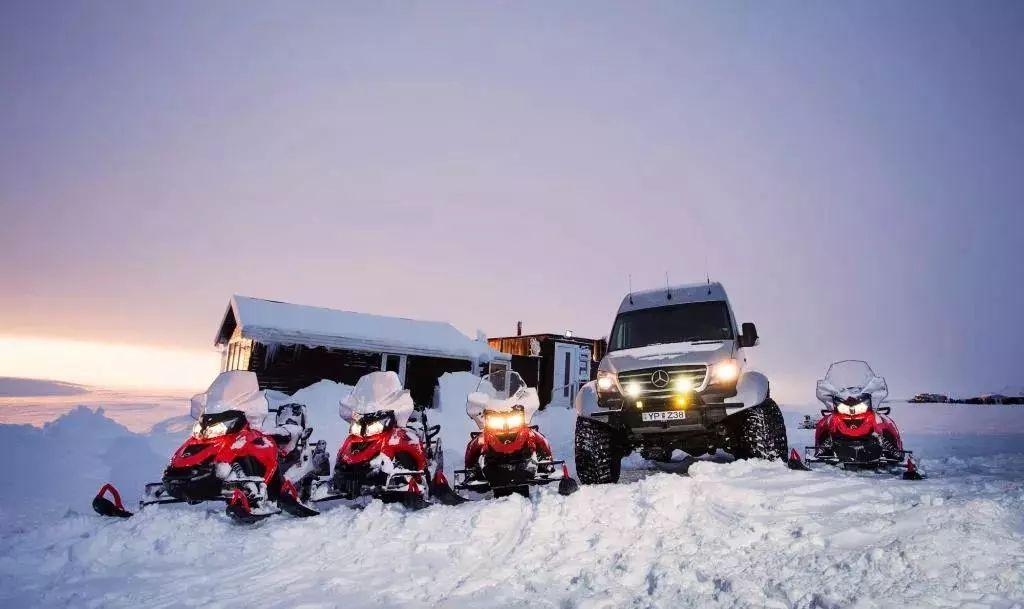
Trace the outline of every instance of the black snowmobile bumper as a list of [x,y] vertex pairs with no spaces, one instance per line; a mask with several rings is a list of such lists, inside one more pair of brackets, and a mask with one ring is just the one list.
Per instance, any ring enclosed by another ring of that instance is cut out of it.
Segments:
[[[883,456],[880,452],[875,459],[864,459],[865,453],[840,450],[836,451],[827,450],[816,446],[810,446],[804,448],[804,454],[802,458],[795,448],[791,450],[788,462],[789,469],[803,471],[811,471],[810,463],[823,463],[845,469],[879,470],[905,469],[901,477],[905,480],[920,480],[924,479],[913,459],[913,451],[900,451],[899,459]],[[872,452],[865,456],[875,456]]]
[[540,461],[535,464],[523,459],[496,461],[486,464],[482,471],[465,469],[455,471],[457,483],[455,490],[470,490],[481,494],[490,491],[510,490],[530,486],[545,485],[554,482],[559,482],[559,494],[566,495],[575,492],[579,487],[577,482],[569,476],[565,462],[561,460],[552,460]]

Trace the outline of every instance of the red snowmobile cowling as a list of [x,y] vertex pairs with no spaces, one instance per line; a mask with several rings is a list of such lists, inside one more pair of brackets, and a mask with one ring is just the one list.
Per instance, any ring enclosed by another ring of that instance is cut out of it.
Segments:
[[337,461],[350,465],[357,465],[367,463],[382,454],[392,461],[396,461],[401,456],[407,457],[409,465],[414,465],[408,469],[424,470],[427,466],[427,459],[418,437],[414,437],[401,428],[391,427],[380,433],[367,437],[351,434],[346,438],[338,452]]
[[254,459],[262,473],[263,481],[269,484],[277,471],[279,458],[284,457],[274,439],[262,432],[252,428],[246,421],[238,431],[209,439],[191,436],[181,445],[171,458],[169,468],[190,468],[199,466],[211,460],[215,464],[223,464],[228,467],[241,459]]
[[[328,459],[323,441],[311,446],[308,441],[313,430],[306,425],[305,405],[290,403],[271,409],[254,373],[245,371],[229,371],[219,374],[207,391],[191,398],[191,414],[197,422],[190,435],[173,454],[160,482],[147,484],[140,505],[221,501],[228,502],[227,514],[240,522],[254,522],[278,512],[277,501],[283,487],[298,495],[307,496],[314,477],[329,473]],[[133,515],[123,506],[116,488],[109,484],[102,487],[91,503],[95,511],[106,516],[127,517]],[[264,431],[259,427],[270,413],[274,413],[274,426]]]
[[892,419],[872,409],[860,414],[845,414],[837,412],[831,412],[823,413],[823,417],[817,423],[815,429],[815,444],[821,446],[831,438],[863,438],[875,434],[881,437],[885,437],[898,452],[903,450],[900,432]]
[[483,377],[474,392],[467,396],[467,414],[477,425],[480,431],[472,433],[465,452],[464,463],[465,469],[456,471],[456,488],[482,493],[492,492],[497,498],[514,492],[528,497],[531,486],[558,482],[559,494],[568,495],[578,490],[578,484],[570,476],[564,461],[554,461],[549,442],[531,422],[533,415],[540,408],[536,390],[528,386],[516,372],[501,369]]
[[517,454],[523,452],[534,453],[545,459],[550,459],[552,454],[549,442],[538,430],[531,427],[523,426],[512,434],[504,433],[499,433],[486,429],[467,445],[465,457],[465,463],[467,468],[476,463],[483,452],[493,452],[503,455]]
[[815,426],[815,446],[806,447],[803,459],[795,449],[790,452],[789,465],[790,469],[807,470],[809,463],[822,462],[848,469],[892,470],[905,467],[903,478],[917,480],[923,478],[911,457],[912,453],[904,449],[900,431],[889,416],[890,408],[882,405],[889,392],[885,379],[875,374],[867,363],[859,360],[845,360],[831,364],[825,377],[816,383],[816,396],[827,408],[821,411],[822,417]]
[[282,493],[282,508],[297,516],[312,516],[318,513],[315,503],[340,499],[350,500],[368,496],[388,502],[400,502],[411,508],[421,508],[433,501],[454,505],[464,500],[453,492],[444,477],[438,425],[429,425],[426,411],[416,408],[408,391],[403,389],[397,374],[392,371],[376,371],[361,377],[351,393],[339,403],[339,414],[349,425],[349,433],[338,450],[333,474],[315,479],[308,500],[299,501],[289,489]]

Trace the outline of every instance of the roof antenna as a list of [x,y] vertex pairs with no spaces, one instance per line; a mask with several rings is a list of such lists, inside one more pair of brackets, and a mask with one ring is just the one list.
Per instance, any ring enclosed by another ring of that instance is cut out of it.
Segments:
[[708,290],[707,294],[710,295],[712,294],[710,283],[709,269],[708,264],[708,258],[705,254],[705,267],[707,286]]
[[665,274],[666,290],[666,294],[667,300],[671,300],[672,299],[672,295],[669,286],[669,282],[668,273],[666,270]]
[[632,296],[631,278],[631,274],[628,274],[628,281],[629,289],[628,296],[629,304],[632,305],[634,304]]

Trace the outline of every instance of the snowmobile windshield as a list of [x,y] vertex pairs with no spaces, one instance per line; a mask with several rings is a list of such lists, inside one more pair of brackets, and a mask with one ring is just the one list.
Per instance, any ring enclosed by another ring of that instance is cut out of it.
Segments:
[[350,423],[360,416],[383,411],[394,412],[396,423],[400,426],[405,426],[414,409],[414,403],[408,391],[403,389],[397,374],[392,371],[379,371],[370,373],[361,377],[350,394],[341,400],[339,411],[340,416]]
[[727,304],[723,301],[712,301],[677,305],[626,312],[618,315],[614,323],[609,344],[609,352],[653,345],[700,341],[714,341],[731,340],[735,337],[731,318]]
[[866,362],[858,360],[848,360],[832,363],[826,375],[825,380],[838,390],[846,390],[851,393],[859,393],[876,375]]
[[530,424],[533,414],[539,409],[539,398],[535,389],[528,386],[519,374],[510,370],[498,370],[482,378],[475,391],[467,395],[467,415],[483,428],[485,423],[484,418],[484,411],[503,412],[507,413],[520,408],[526,424]]
[[479,383],[475,391],[486,394],[491,398],[495,400],[504,400],[516,395],[522,389],[527,387],[526,383],[518,373],[510,370],[500,370],[484,376]]
[[194,396],[191,400],[191,417],[199,421],[203,416],[234,411],[243,412],[253,425],[258,425],[265,419],[268,412],[268,403],[264,394],[260,391],[256,373],[245,371],[228,371],[218,375],[206,392]]
[[877,375],[866,362],[858,360],[846,360],[833,363],[830,367],[824,379],[819,380],[816,389],[816,394],[819,400],[830,407],[841,401],[850,406],[861,400],[865,400],[864,396],[869,396],[871,406],[878,407],[888,395],[885,379]]

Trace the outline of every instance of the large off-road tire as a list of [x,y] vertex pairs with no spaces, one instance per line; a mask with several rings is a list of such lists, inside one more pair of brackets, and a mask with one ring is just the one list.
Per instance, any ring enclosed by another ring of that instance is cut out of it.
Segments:
[[581,484],[601,484],[618,482],[621,468],[621,454],[616,442],[614,430],[606,424],[584,417],[578,417],[576,422],[575,437],[575,462],[577,475]]
[[734,456],[738,459],[749,459],[754,458],[770,460],[785,460],[789,451],[784,418],[777,404],[769,398],[760,404],[734,415],[730,430],[731,442]]

